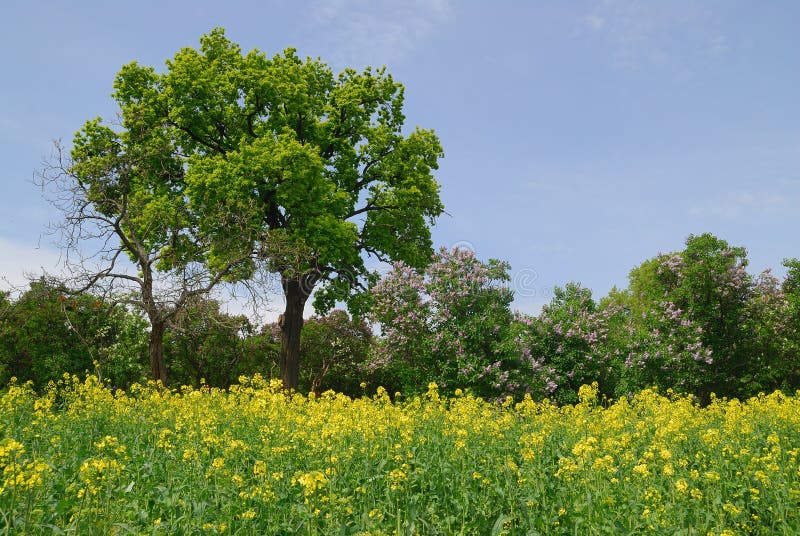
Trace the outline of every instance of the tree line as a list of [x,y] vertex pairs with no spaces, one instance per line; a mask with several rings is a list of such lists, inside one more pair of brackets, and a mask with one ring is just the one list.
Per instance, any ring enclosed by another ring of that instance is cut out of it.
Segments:
[[[706,403],[712,396],[747,397],[777,389],[792,392],[800,387],[800,260],[785,259],[786,276],[779,280],[768,270],[755,276],[747,272],[746,251],[710,234],[688,236],[684,250],[655,256],[630,271],[628,286],[595,300],[590,289],[573,282],[555,290],[552,300],[535,316],[513,311],[508,264],[498,260],[480,261],[471,251],[440,249],[425,269],[415,269],[399,261],[365,294],[365,314],[358,319],[339,309],[307,320],[303,329],[298,386],[301,391],[318,393],[331,389],[356,397],[379,385],[408,397],[422,392],[434,381],[444,390],[466,389],[488,399],[548,397],[560,403],[576,402],[580,385],[597,382],[600,393],[608,398],[625,397],[647,387],[693,394]],[[0,300],[0,382],[13,376],[42,388],[65,373],[95,373],[111,386],[123,388],[148,379],[148,323],[141,313],[90,294],[73,295],[55,282],[42,279],[31,283],[29,290],[13,300],[6,293]],[[280,376],[281,327],[276,322],[257,328],[246,317],[225,314],[214,300],[196,299],[175,316],[164,335],[164,354],[171,383],[227,387],[243,375]]]

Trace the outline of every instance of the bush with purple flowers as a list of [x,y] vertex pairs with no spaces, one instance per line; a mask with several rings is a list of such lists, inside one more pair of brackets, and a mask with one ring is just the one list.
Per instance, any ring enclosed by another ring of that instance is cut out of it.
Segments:
[[494,260],[482,262],[469,250],[441,248],[424,272],[419,272],[402,263],[395,263],[389,273],[375,285],[371,292],[372,306],[368,319],[380,326],[382,337],[374,348],[367,370],[372,378],[409,394],[424,390],[428,382],[435,381],[442,388],[470,388],[476,395],[493,398],[530,392],[538,396],[546,390],[547,379],[542,372],[540,360],[526,349],[518,335],[520,327],[510,308],[514,293],[506,284],[509,280],[507,263]]
[[688,237],[684,251],[657,255],[631,271],[627,290],[615,290],[597,303],[590,290],[574,282],[554,290],[554,298],[534,317],[512,312],[507,263],[494,260],[484,263],[466,250],[440,250],[424,273],[398,262],[372,290],[370,320],[382,328],[365,369],[371,381],[410,393],[419,392],[431,380],[449,388],[467,387],[483,397],[496,398],[527,393],[565,403],[577,402],[579,386],[598,382],[600,393],[609,398],[627,396],[649,387],[695,394],[707,402],[712,394],[743,397],[778,388],[793,389],[800,385],[800,260],[785,260],[789,273],[782,283],[767,271],[755,278],[747,273],[746,251],[708,234]]
[[613,391],[614,377],[609,354],[606,350],[611,309],[600,310],[592,297],[592,292],[576,283],[569,283],[563,288],[554,288],[554,296],[550,304],[544,306],[540,315],[527,323],[528,328],[523,335],[524,344],[547,373],[547,393],[560,403],[572,403],[578,400],[578,387],[597,381],[606,393]]

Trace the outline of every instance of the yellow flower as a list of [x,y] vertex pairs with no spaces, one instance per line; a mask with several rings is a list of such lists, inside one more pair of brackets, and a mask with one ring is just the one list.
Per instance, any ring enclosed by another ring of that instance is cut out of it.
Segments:
[[741,509],[729,502],[726,502],[723,506],[723,510],[729,513],[734,516],[736,516],[740,514],[741,513]]
[[646,463],[643,462],[633,467],[633,472],[643,477],[645,477],[650,476],[650,472]]
[[294,480],[296,482],[303,486],[305,495],[308,496],[313,494],[317,490],[323,487],[327,482],[327,477],[320,471],[310,471],[312,472],[302,474]]
[[0,443],[0,462],[5,458],[10,458],[24,454],[25,448],[23,444],[11,438],[4,438]]
[[266,475],[267,471],[267,467],[265,461],[257,460],[254,465],[253,470],[254,475],[258,477],[262,477]]
[[578,393],[579,399],[582,404],[591,404],[596,402],[599,391],[599,387],[597,382],[594,382],[590,385],[583,385],[579,388]]

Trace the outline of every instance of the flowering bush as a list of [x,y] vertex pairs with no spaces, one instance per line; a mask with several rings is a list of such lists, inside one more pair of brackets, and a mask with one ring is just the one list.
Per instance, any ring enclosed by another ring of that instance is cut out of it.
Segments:
[[785,300],[784,336],[781,341],[781,347],[785,355],[791,356],[789,368],[790,375],[794,381],[790,385],[800,385],[800,259],[785,259],[783,264],[788,270],[786,277],[782,283],[781,288],[782,294]]
[[552,302],[544,306],[538,318],[527,321],[528,329],[521,335],[528,353],[536,358],[542,371],[546,371],[546,389],[558,402],[569,403],[578,401],[578,388],[583,384],[598,382],[602,387],[604,394],[612,393],[615,379],[611,369],[606,343],[608,332],[610,310],[598,310],[590,291],[576,283],[569,283],[563,288],[555,288]]
[[744,325],[744,332],[748,335],[745,341],[748,359],[746,369],[740,372],[739,383],[748,387],[746,392],[749,394],[781,388],[789,390],[800,385],[800,318],[796,306],[792,278],[791,264],[787,260],[787,266],[790,270],[783,284],[767,269],[755,279]]
[[434,257],[430,265],[421,273],[402,263],[395,263],[389,273],[375,285],[371,292],[372,304],[369,319],[381,327],[382,336],[367,367],[367,371],[384,383],[391,383],[406,392],[417,392],[430,381],[435,381],[443,388],[469,388],[479,395],[493,397],[522,394],[528,392],[541,393],[543,385],[539,362],[520,343],[516,336],[520,328],[514,323],[510,306],[514,294],[505,284],[509,279],[507,263],[494,260],[481,262],[468,250],[442,248]]
[[64,372],[76,374],[95,373],[116,387],[124,387],[144,377],[147,351],[146,323],[141,316],[131,313],[125,308],[89,294],[71,295],[55,282],[44,279],[31,282],[29,289],[14,300],[0,292],[0,386],[6,384],[12,376],[21,381],[31,380],[37,388],[44,388],[49,381],[58,379]]
[[638,313],[650,309],[670,310],[676,312],[676,320],[687,327],[691,322],[699,337],[697,343],[684,337],[684,341],[694,349],[691,355],[698,363],[703,362],[706,366],[688,368],[680,386],[692,388],[707,400],[711,391],[720,395],[748,394],[747,387],[751,382],[756,361],[750,358],[752,334],[746,328],[752,310],[751,305],[754,290],[752,277],[746,272],[746,249],[732,246],[708,233],[699,236],[689,235],[684,251],[659,256],[646,262],[631,272],[630,295],[631,312]]

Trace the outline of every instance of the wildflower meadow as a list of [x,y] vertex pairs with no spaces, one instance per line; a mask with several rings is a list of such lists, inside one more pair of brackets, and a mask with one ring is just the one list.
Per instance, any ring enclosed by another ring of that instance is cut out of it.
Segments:
[[446,397],[433,382],[425,394],[408,399],[381,389],[354,399],[334,392],[306,396],[281,390],[279,382],[245,377],[227,390],[206,387],[166,389],[151,383],[113,392],[90,375],[85,381],[67,375],[38,395],[27,385],[11,384],[0,397],[0,534],[300,534],[304,535],[461,534],[680,534],[684,535],[800,534],[800,399],[777,392],[744,401],[717,399],[702,407],[687,396],[645,390],[632,397],[611,401],[600,398],[596,386],[581,386],[578,404],[558,406],[548,401],[488,402],[459,390]]

